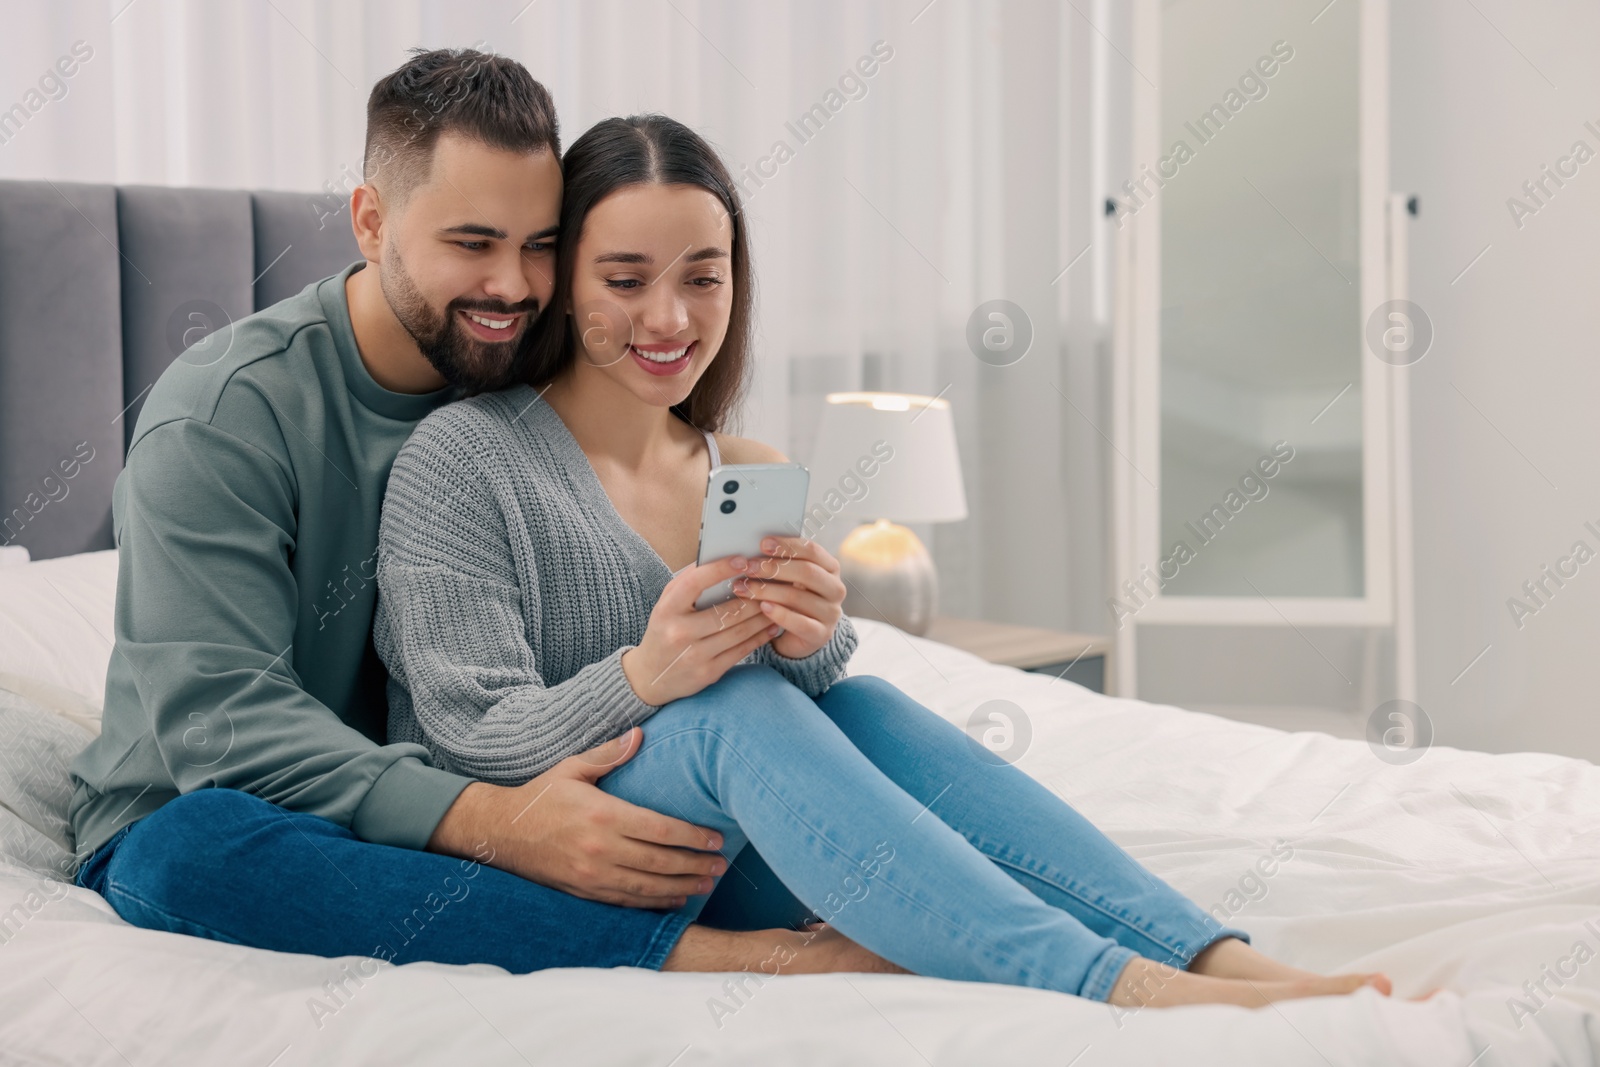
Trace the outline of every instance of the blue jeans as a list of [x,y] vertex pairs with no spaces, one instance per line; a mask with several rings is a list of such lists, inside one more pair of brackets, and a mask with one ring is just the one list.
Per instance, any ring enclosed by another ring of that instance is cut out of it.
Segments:
[[697,919],[728,929],[762,929],[822,918],[854,941],[919,975],[1040,987],[1105,1001],[1121,969],[1136,955],[1183,967],[1221,936],[1249,937],[1222,925],[1148,872],[1044,786],[977,748],[964,733],[879,678],[846,678],[814,701],[767,667],[745,664],[699,694],[670,703],[645,723],[640,753],[599,781],[614,796],[721,832],[732,864],[713,891],[674,911],[624,908],[583,900],[471,861],[363,842],[330,820],[284,810],[242,792],[214,789],[185,794],[120,832],[87,861],[78,877],[133,924],[271,949],[328,956],[361,955],[397,962],[494,963],[516,973],[561,966],[661,966],[687,924]]

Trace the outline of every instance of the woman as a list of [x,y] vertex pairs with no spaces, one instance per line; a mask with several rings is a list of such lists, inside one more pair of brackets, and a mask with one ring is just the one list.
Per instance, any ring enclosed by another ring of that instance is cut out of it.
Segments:
[[[749,374],[753,296],[748,238],[736,191],[716,154],[692,130],[661,116],[602,121],[567,152],[556,283],[546,338],[516,387],[449,405],[423,421],[394,464],[382,519],[375,642],[392,675],[390,740],[424,743],[440,766],[497,784],[520,784],[561,760],[642,725],[638,755],[599,781],[607,793],[720,832],[739,863],[715,896],[720,921],[741,930],[815,914],[882,959],[918,974],[1042,987],[1123,1005],[1222,1002],[1246,1004],[1389,985],[1378,975],[1324,978],[1271,961],[1147,872],[1047,789],[1013,767],[978,759],[963,733],[880,679],[841,677],[856,642],[836,559],[813,541],[773,538],[759,557],[694,564],[706,475],[714,464],[785,461],[771,446],[721,433]],[[742,574],[736,601],[697,613],[692,603],[705,587]],[[787,889],[745,880],[763,858]],[[690,922],[707,906],[706,893],[677,909]]]

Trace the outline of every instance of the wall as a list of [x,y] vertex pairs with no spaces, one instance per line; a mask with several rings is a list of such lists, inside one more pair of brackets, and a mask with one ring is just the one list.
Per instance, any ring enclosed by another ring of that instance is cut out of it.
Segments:
[[[630,0],[234,0],[40,0],[8,7],[0,21],[0,108],[31,99],[20,134],[0,137],[0,177],[285,189],[308,193],[308,207],[344,197],[360,173],[364,105],[371,82],[403,60],[407,47],[483,44],[525,62],[554,94],[567,143],[599,117],[659,109],[695,127],[720,149],[744,191],[761,291],[755,381],[740,430],[807,461],[825,392],[873,387],[942,395],[954,406],[971,519],[923,530],[938,559],[949,613],[1059,626],[1096,626],[1103,600],[1101,373],[1111,240],[1100,214],[1106,153],[1118,139],[1105,85],[1126,71],[1110,40],[1125,36],[1124,7],[1113,0],[972,2],[912,0],[690,0],[645,4]],[[964,331],[978,305],[1001,297],[1022,306],[1035,328],[1028,356],[1004,368],[980,362]],[[60,86],[50,71],[79,39],[93,54]],[[814,470],[813,485],[832,485],[842,472]],[[803,138],[794,127],[802,115],[814,117]],[[843,537],[841,521],[822,540]]]
[[[1583,566],[1534,613],[1515,621],[1506,603],[1581,540],[1600,554],[1600,537],[1583,526],[1589,520],[1600,530],[1600,359],[1600,73],[1591,52],[1600,35],[1600,6],[1592,3],[1518,3],[1511,0],[1406,0],[1392,9],[1393,188],[1419,194],[1421,212],[1411,232],[1411,293],[1437,329],[1434,347],[1412,371],[1420,702],[1435,723],[1437,743],[1496,751],[1543,750],[1600,758],[1600,557]],[[1523,186],[1581,141],[1597,154],[1518,226],[1506,204]]]

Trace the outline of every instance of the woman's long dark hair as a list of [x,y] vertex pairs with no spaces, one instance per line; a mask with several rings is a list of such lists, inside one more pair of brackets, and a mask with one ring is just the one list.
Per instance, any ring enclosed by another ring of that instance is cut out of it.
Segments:
[[719,352],[684,401],[669,409],[690,424],[703,430],[723,430],[748,385],[754,300],[753,277],[747,232],[738,193],[724,164],[710,145],[687,126],[665,116],[652,114],[602,120],[572,143],[562,160],[564,183],[554,289],[539,337],[521,378],[538,389],[568,369],[577,357],[577,346],[569,320],[576,249],[589,211],[605,197],[624,187],[642,184],[683,184],[705,189],[720,200],[733,226],[732,266],[733,298],[727,332]]

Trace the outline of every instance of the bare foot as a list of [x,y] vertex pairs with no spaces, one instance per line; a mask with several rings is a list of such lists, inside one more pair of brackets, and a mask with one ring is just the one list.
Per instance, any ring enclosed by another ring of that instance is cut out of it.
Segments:
[[797,944],[796,957],[785,969],[788,973],[810,973],[855,972],[907,974],[911,972],[871,952],[843,935],[836,929],[823,923],[808,924],[802,931],[780,931],[795,939]]
[[687,927],[660,969],[664,971],[710,972],[750,970],[768,974],[849,972],[910,973],[862,947],[826,924],[813,924],[801,931],[782,929],[727,931],[695,924]]
[[[1227,937],[1219,940],[1200,952],[1191,962],[1188,971],[1193,974],[1220,978],[1279,983],[1322,979],[1320,975],[1273,960],[1237,938]],[[1378,973],[1337,976],[1343,978],[1359,978],[1386,996],[1392,994],[1392,984],[1386,975]]]
[[1374,983],[1365,975],[1314,976],[1279,981],[1216,977],[1187,972],[1140,957],[1132,960],[1118,977],[1109,1000],[1112,1005],[1125,1008],[1174,1006],[1188,1004],[1221,1003],[1258,1008],[1274,1002],[1321,996],[1347,995]]

